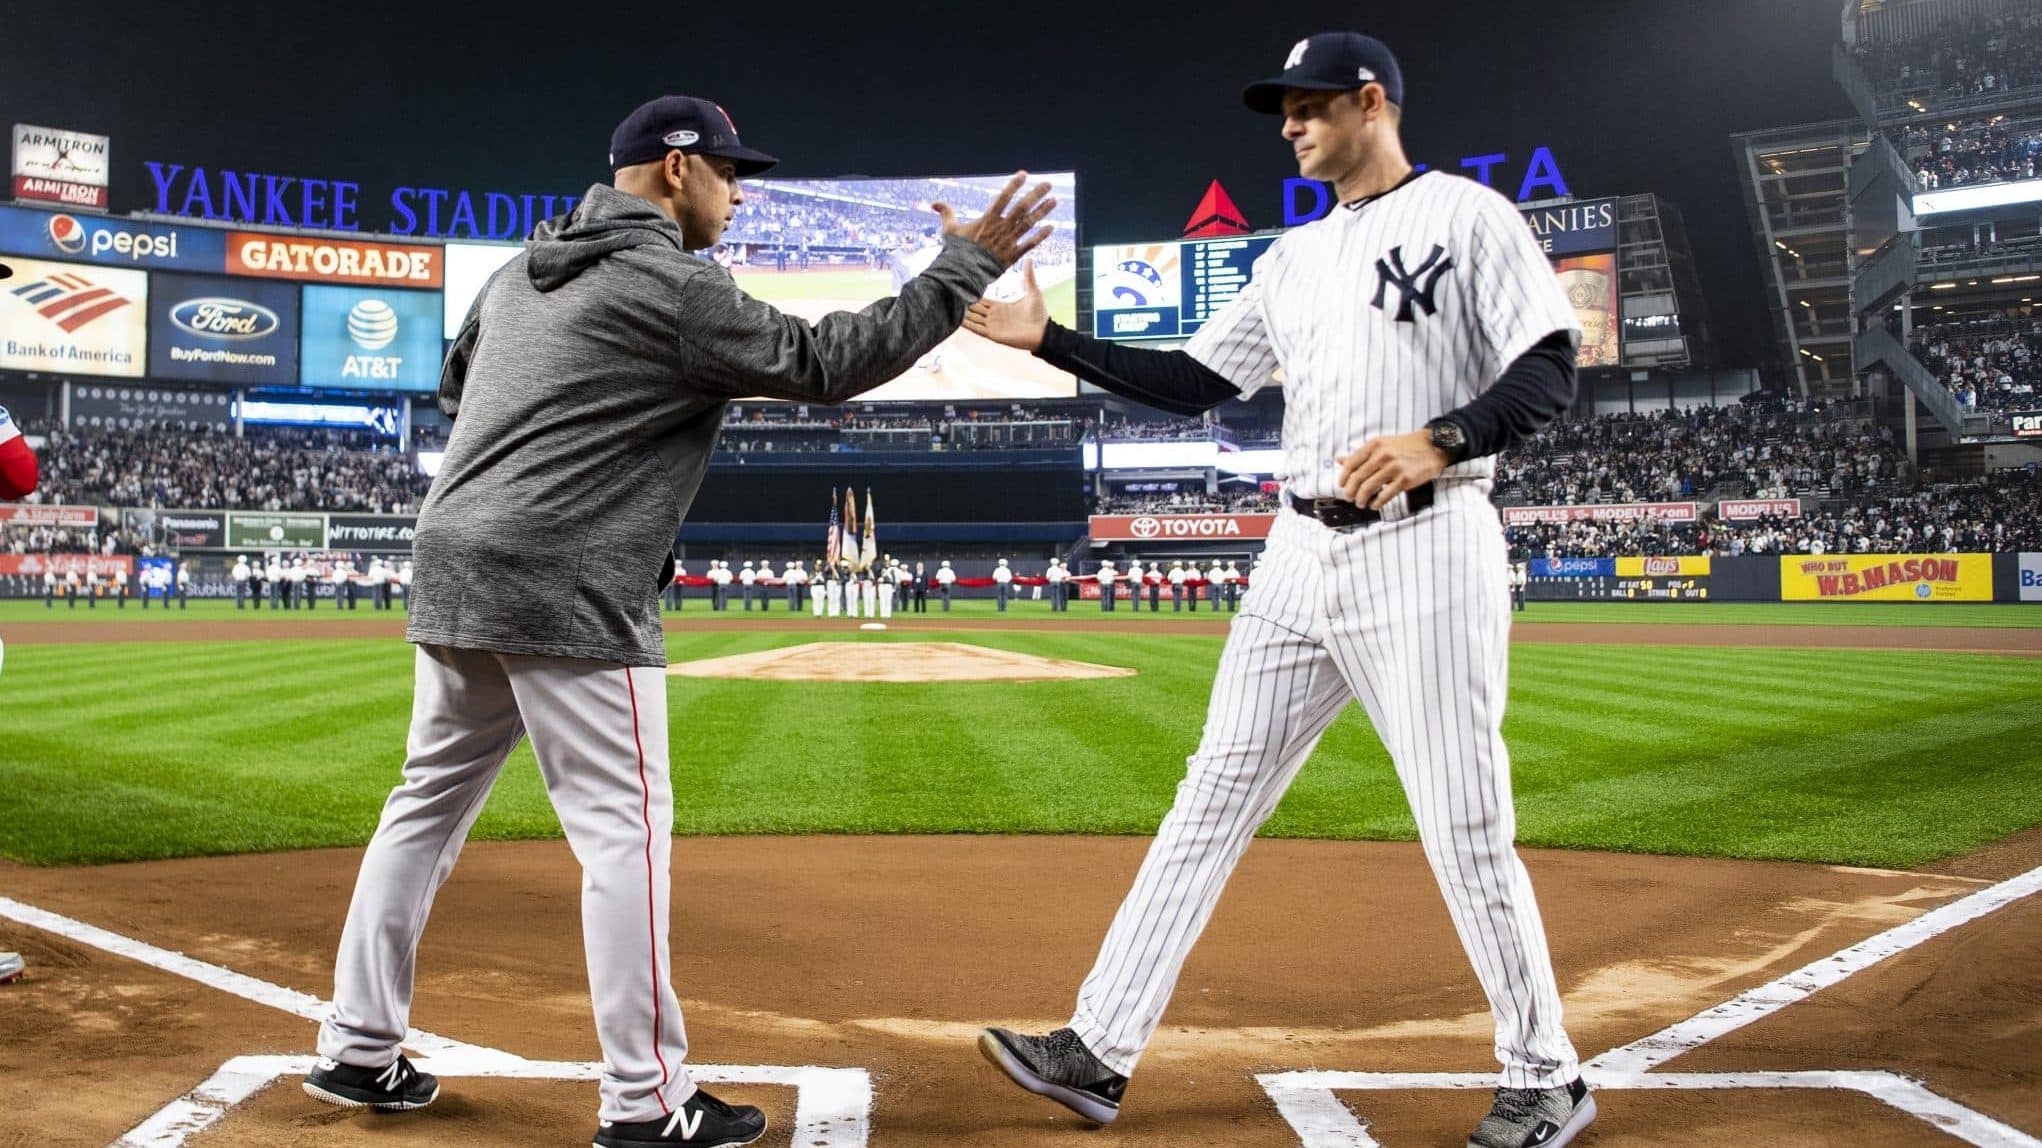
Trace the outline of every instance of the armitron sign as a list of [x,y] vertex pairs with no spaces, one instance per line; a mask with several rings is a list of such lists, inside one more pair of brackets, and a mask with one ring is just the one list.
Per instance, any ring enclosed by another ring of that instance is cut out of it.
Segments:
[[1187,515],[1111,515],[1090,517],[1090,537],[1100,541],[1147,541],[1258,540],[1267,538],[1276,516],[1268,514],[1191,514]]

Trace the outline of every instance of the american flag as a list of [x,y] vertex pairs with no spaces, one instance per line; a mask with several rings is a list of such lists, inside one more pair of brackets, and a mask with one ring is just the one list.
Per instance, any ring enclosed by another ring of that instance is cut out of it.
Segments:
[[826,569],[835,569],[840,560],[842,541],[836,498],[836,489],[832,488],[830,507],[826,537]]
[[24,300],[66,332],[71,333],[110,312],[129,305],[130,301],[112,291],[72,273],[56,273],[13,289],[11,293]]

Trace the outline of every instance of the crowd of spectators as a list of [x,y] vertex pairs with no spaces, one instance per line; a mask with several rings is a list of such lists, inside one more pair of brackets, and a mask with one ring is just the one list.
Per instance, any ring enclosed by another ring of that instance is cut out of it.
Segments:
[[1513,554],[1521,558],[1701,554],[1724,555],[1985,552],[2042,551],[2042,472],[2023,469],[1999,472],[1970,482],[1926,485],[1907,492],[1843,502],[1836,509],[1813,509],[1802,517],[1772,516],[1742,523],[1708,519],[1696,524],[1663,522],[1534,524],[1507,528]]
[[2028,4],[2017,11],[1994,16],[1949,21],[1930,35],[1897,42],[1859,43],[1854,51],[1858,64],[1877,91],[1904,96],[1917,94],[1936,99],[1984,96],[2042,85],[2042,11]]
[[1936,125],[1912,125],[1903,130],[1899,141],[1903,155],[1914,171],[1918,191],[1969,185],[2037,178],[2037,164],[2042,161],[2042,129],[2028,123],[2016,127],[2000,116],[1990,120],[1976,120]]
[[1756,399],[1730,406],[1609,415],[1559,421],[1497,460],[1496,496],[1500,502],[1541,505],[1682,501],[1710,498],[1824,496],[1837,491],[1870,492],[1898,488],[1905,465],[1888,429],[1848,410],[1814,404]]
[[415,512],[430,485],[412,457],[383,441],[360,437],[361,431],[272,430],[240,439],[216,429],[182,430],[149,427],[133,429],[49,430],[40,454],[42,477],[39,499],[51,503],[174,508],[218,508],[279,511],[320,510],[392,514]]
[[1178,484],[1146,484],[1157,489],[1127,488],[1109,493],[1095,500],[1095,513],[1105,515],[1150,514],[1238,514],[1275,513],[1279,508],[1280,494],[1258,487],[1247,487],[1210,493],[1201,489],[1177,489]]
[[2026,308],[1982,318],[1959,320],[1916,328],[1910,339],[1910,350],[1951,392],[1963,409],[2000,411],[2042,409],[2042,347],[2042,320]]
[[[928,204],[939,197],[966,219],[985,212],[997,190],[962,180],[772,180],[746,184],[746,197],[723,236],[723,244],[734,263],[778,266],[781,251],[791,252],[790,269],[805,269],[816,259],[885,267],[894,253],[934,243],[939,221]],[[1036,260],[1047,265],[1065,265],[1075,260],[1075,203],[1061,203],[1049,219],[1058,230],[1034,252]]]

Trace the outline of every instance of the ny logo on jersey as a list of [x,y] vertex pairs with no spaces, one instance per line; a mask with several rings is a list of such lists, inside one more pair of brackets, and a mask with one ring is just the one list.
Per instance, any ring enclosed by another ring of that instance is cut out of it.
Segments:
[[1416,303],[1429,318],[1440,310],[1440,304],[1431,298],[1431,290],[1440,284],[1440,279],[1455,263],[1446,253],[1446,248],[1434,243],[1422,264],[1406,271],[1403,265],[1403,247],[1391,247],[1390,259],[1376,259],[1376,295],[1373,307],[1382,311],[1382,295],[1397,283],[1397,323],[1418,323],[1411,315],[1411,306]]
[[1392,284],[1398,289],[1401,298],[1394,320],[1407,323],[1415,322],[1413,311],[1414,303],[1429,317],[1436,313],[1435,288],[1440,278],[1453,264],[1442,246],[1435,244],[1425,260],[1415,268],[1406,269],[1400,245],[1391,249],[1387,259],[1378,259],[1376,265],[1380,282],[1371,304],[1379,310],[1385,309],[1385,293]]

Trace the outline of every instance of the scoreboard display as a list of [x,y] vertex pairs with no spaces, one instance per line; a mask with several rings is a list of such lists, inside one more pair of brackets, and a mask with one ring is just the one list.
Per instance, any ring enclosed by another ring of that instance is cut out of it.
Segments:
[[1533,559],[1528,565],[1527,597],[1537,600],[1621,600],[1708,601],[1712,562],[1709,556],[1687,556]]
[[1093,248],[1093,304],[1095,337],[1110,340],[1183,339],[1195,334],[1205,322],[1235,298],[1250,280],[1254,261],[1277,239],[1274,234],[1175,241],[1162,243],[1100,246]]

